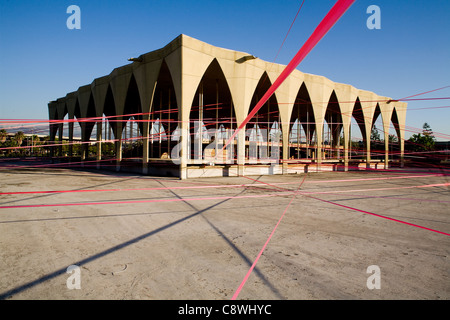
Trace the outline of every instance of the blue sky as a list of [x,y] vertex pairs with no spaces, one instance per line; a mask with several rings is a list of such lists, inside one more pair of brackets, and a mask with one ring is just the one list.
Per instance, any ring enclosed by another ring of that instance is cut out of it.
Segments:
[[[48,119],[47,103],[92,82],[95,78],[109,74],[115,68],[128,63],[127,59],[162,47],[182,33],[217,46],[250,53],[264,60],[273,62],[280,46],[303,0],[192,1],[159,0],[97,1],[72,0],[68,1],[38,1],[0,0],[0,119]],[[450,85],[450,18],[450,0],[417,1],[357,0],[350,9],[298,67],[301,71],[324,76],[336,82],[347,83],[359,88],[397,99]],[[292,58],[335,2],[334,0],[306,0],[304,5],[276,61],[287,65]],[[424,122],[428,122],[438,138],[450,140],[450,108],[422,109],[450,105],[450,100],[426,100],[408,102],[407,126],[413,129],[407,135],[420,130]],[[74,4],[81,8],[81,30],[70,30],[66,27],[67,7]],[[366,27],[367,7],[373,4],[381,8],[381,30],[370,30]],[[450,97],[450,87],[417,98]]]

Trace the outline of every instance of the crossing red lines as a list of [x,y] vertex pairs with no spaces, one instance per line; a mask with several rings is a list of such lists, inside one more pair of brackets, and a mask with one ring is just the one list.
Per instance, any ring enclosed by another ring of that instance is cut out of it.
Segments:
[[[423,229],[430,231],[448,236],[450,236],[450,233],[448,233],[433,229],[419,225],[407,222],[402,220],[396,219],[386,216],[363,210],[348,206],[331,201],[315,197],[308,195],[302,194],[313,199],[341,207],[351,210],[367,214],[385,219],[392,221],[397,222],[411,226]],[[450,184],[445,184],[448,185]]]
[[[78,193],[107,192],[145,191],[160,190],[193,189],[222,188],[243,188],[253,186],[250,184],[236,184],[226,185],[222,184],[216,185],[200,184],[202,185],[188,186],[164,187],[138,188],[123,188],[101,189],[86,189],[64,190],[41,190],[0,192],[0,195],[15,195],[38,194]],[[368,181],[387,180],[400,179],[423,178],[445,176],[445,174],[422,174],[418,175],[407,175],[391,177],[360,178],[354,179],[321,180],[312,180],[304,183],[310,184],[319,183],[353,182],[362,181]],[[284,191],[291,191],[289,189],[278,187],[280,185],[288,185],[297,184],[294,182],[279,182],[267,183],[245,176],[244,177],[250,180],[265,184],[265,185],[274,187]],[[392,188],[381,188],[377,189],[363,189],[344,191],[339,192],[369,191],[384,190],[391,189]],[[393,189],[428,187],[439,186],[439,184],[434,185],[413,186],[403,187],[396,187]],[[440,184],[444,186],[449,184]]]

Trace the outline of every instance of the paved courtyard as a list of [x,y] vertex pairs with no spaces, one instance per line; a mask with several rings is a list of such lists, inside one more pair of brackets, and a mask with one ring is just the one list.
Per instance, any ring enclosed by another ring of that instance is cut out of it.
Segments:
[[[83,171],[63,169],[17,169],[0,170],[0,295],[2,299],[231,299],[271,234],[271,238],[239,294],[238,299],[450,299],[450,209],[449,175],[439,171],[432,172],[406,169],[399,171],[339,172],[218,178],[202,178],[186,180],[97,171]],[[78,273],[67,273],[68,266],[77,266]],[[77,282],[80,289],[72,287]]]

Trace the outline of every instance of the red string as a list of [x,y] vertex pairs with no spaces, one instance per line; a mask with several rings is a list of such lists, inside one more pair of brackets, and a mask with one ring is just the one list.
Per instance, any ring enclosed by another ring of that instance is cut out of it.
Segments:
[[306,179],[306,174],[297,189],[297,190],[292,197],[290,201],[284,210],[280,218],[269,236],[259,253],[252,265],[245,276],[243,280],[236,291],[232,297],[232,300],[236,300],[240,292],[245,284],[258,261],[264,251],[279,225],[296,196],[298,191],[301,187]]
[[347,10],[352,5],[355,0],[338,0],[305,43],[267,91],[253,109],[227,142],[223,148],[225,149],[228,144],[232,141],[240,130],[246,125],[273,94],[276,90],[293,71],[323,37],[332,27]]
[[392,221],[402,223],[407,225],[412,226],[430,231],[438,233],[445,235],[450,236],[450,234],[448,233],[433,229],[418,225],[404,221],[392,218],[378,214],[359,209],[347,206],[341,204],[326,200],[306,195],[305,196],[324,202],[342,207],[348,209],[375,216],[386,219]]
[[[353,4],[354,0],[338,0],[309,38],[284,70],[268,90],[243,122],[234,133],[224,146],[224,148],[233,140],[236,135],[258,111],[272,95],[275,91],[283,82],[287,77],[309,53],[314,47],[339,19],[352,4]],[[296,196],[294,195],[289,203],[260,252],[238,288],[234,294],[232,300],[236,299],[260,257],[281,221],[290,205]],[[300,188],[303,183],[306,176],[305,176],[298,189]]]

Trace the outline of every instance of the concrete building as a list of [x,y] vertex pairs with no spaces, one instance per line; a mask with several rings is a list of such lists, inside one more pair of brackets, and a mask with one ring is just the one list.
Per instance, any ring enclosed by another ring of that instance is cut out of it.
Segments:
[[[354,167],[352,160],[359,167],[380,166],[386,169],[390,160],[388,138],[390,124],[394,126],[398,140],[397,162],[403,163],[405,121],[407,104],[367,91],[359,90],[350,85],[336,83],[322,76],[308,74],[295,70],[246,126],[246,130],[240,130],[232,143],[222,150],[223,143],[242,122],[282,71],[285,66],[264,61],[246,53],[216,47],[184,35],[180,35],[163,48],[129,59],[129,63],[63,97],[49,103],[50,135],[53,141],[57,135],[62,136],[64,125],[68,126],[69,140],[73,139],[74,126],[80,126],[82,142],[90,143],[95,135],[97,166],[102,166],[102,146],[105,141],[115,141],[114,163],[116,170],[124,170],[124,163],[133,163],[135,169],[145,174],[173,174],[183,179],[198,176],[288,173],[316,170],[348,170]],[[385,147],[374,162],[370,141],[371,131],[376,120],[381,115]],[[361,131],[363,146],[356,160],[350,144],[352,117]],[[124,144],[140,141],[139,158],[125,159],[123,155]],[[88,148],[84,148],[80,161],[86,161]]]

